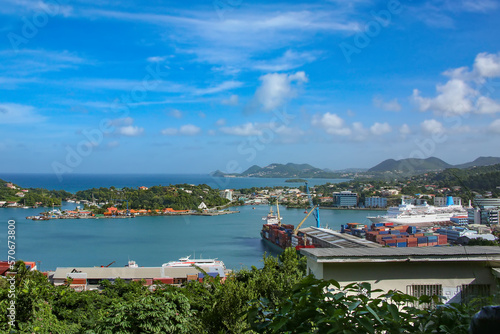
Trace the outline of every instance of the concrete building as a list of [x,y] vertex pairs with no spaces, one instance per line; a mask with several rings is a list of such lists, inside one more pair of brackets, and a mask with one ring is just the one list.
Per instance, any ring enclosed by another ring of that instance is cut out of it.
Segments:
[[500,208],[500,198],[489,198],[475,197],[473,201],[475,205],[479,207],[479,208],[490,209],[496,209]]
[[227,199],[231,201],[233,200],[233,189],[226,189],[223,191],[223,195],[222,197]]
[[378,208],[383,208],[387,207],[387,198],[381,197],[375,196],[377,197],[366,197],[365,200],[365,207]]
[[499,224],[499,209],[472,208],[467,210],[468,212],[468,224],[473,224],[494,225]]
[[[192,280],[197,280],[204,275],[199,270],[194,267],[138,267],[96,267],[58,268],[50,278],[53,284],[57,286],[71,282],[70,287],[78,291],[91,290],[95,290],[99,288],[101,281],[107,280],[112,282],[118,278],[125,280],[127,282],[144,280],[145,285],[152,285],[154,281],[160,281],[167,284],[180,284]],[[218,275],[223,278],[226,276],[223,267],[205,267],[203,268],[209,275],[214,276]]]
[[[343,286],[358,282],[369,282],[373,289],[380,289],[386,292],[390,290],[398,290],[416,297],[435,294],[446,297],[444,302],[459,302],[478,295],[484,295],[488,296],[497,291],[497,285],[500,274],[500,247],[490,246],[468,246],[464,247],[433,247],[411,248],[352,248],[348,249],[330,248],[300,249],[301,254],[307,257],[307,274],[313,274],[316,278],[328,280],[333,279],[337,281]],[[382,294],[378,293],[373,296]]]
[[357,206],[358,201],[358,197],[357,193],[353,193],[350,191],[340,191],[342,192],[337,192],[333,193],[333,206],[340,207],[353,207]]

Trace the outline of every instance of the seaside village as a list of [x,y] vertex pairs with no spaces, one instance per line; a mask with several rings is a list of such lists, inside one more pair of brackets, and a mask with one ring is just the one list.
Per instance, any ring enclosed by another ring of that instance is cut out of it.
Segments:
[[[500,247],[498,247],[500,198],[478,197],[469,203],[462,203],[461,198],[448,196],[434,196],[432,205],[427,204],[426,198],[403,196],[395,189],[384,189],[380,197],[366,197],[362,204],[357,193],[348,191],[317,193],[315,189],[306,187],[306,193],[297,188],[289,188],[269,190],[263,189],[247,195],[230,189],[221,190],[220,195],[239,205],[269,205],[270,213],[262,219],[261,239],[277,253],[288,247],[295,247],[298,253],[307,258],[307,272],[321,279],[335,279],[342,285],[358,282],[370,282],[373,288],[385,290],[396,289],[417,297],[436,294],[444,297],[446,302],[465,301],[479,295],[489,295],[496,292],[500,276]],[[67,267],[44,273],[54,285],[66,284],[78,291],[99,289],[101,281],[120,278],[129,281],[141,281],[152,289],[159,283],[171,284],[181,286],[191,280],[203,281],[205,276],[227,278],[231,271],[225,267],[224,262],[214,259],[191,259],[187,257],[166,263],[159,267],[143,267],[131,260],[125,267],[117,267],[110,264],[97,267]],[[340,230],[329,229],[320,221],[321,211],[338,209],[370,209],[365,222],[352,222],[342,225]],[[277,202],[306,210],[304,219],[296,225],[282,224]],[[101,217],[133,217],[150,214],[148,210],[120,210],[112,206]],[[167,215],[184,214],[212,214],[222,211],[201,206],[198,210],[186,210],[178,211],[167,208],[154,213]],[[49,218],[55,219],[63,216],[83,218],[95,216],[91,211],[77,210],[57,213],[54,209]],[[310,216],[317,221],[315,225],[301,228],[302,224]],[[9,266],[3,261],[0,265],[0,275],[8,275]],[[398,196],[398,205],[388,206],[388,198]],[[32,271],[37,269],[36,262],[25,262]]]

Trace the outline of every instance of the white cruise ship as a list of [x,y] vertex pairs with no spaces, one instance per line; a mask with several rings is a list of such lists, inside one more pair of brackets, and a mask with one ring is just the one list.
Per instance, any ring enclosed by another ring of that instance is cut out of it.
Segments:
[[390,207],[385,216],[368,217],[366,218],[375,223],[390,222],[395,224],[402,225],[436,224],[441,223],[449,223],[451,217],[467,215],[467,211],[460,205],[450,205],[439,207],[432,206],[425,203],[422,205],[405,204],[403,199],[402,202],[398,207]]

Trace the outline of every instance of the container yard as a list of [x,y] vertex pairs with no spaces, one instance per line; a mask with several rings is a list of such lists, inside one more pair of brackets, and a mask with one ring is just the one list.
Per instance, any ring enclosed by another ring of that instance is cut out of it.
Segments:
[[422,230],[414,226],[402,225],[396,225],[390,222],[384,223],[373,223],[369,228],[365,225],[357,223],[351,223],[341,226],[341,232],[347,234],[348,234],[374,242],[383,246],[392,247],[422,247],[446,245],[448,244],[448,239],[446,235],[436,233]]

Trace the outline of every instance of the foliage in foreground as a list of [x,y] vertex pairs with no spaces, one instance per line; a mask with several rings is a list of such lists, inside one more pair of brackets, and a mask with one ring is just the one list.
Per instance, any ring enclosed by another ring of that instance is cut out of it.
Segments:
[[439,302],[426,297],[418,299],[396,291],[390,291],[378,297],[370,297],[381,292],[372,289],[368,283],[353,284],[343,287],[334,281],[317,280],[311,276],[305,277],[305,260],[297,256],[294,249],[290,248],[278,258],[265,255],[263,269],[254,268],[241,270],[232,275],[223,283],[218,279],[207,278],[203,283],[193,281],[182,288],[160,284],[153,293],[138,282],[127,283],[119,279],[112,283],[104,281],[101,292],[94,291],[74,292],[68,286],[52,286],[41,273],[28,271],[22,262],[17,263],[15,270],[16,312],[16,328],[10,328],[7,321],[10,283],[0,278],[0,331],[16,333],[451,333],[458,334],[467,332],[471,317],[479,308],[472,305],[441,305],[436,308],[418,308],[422,303]]

